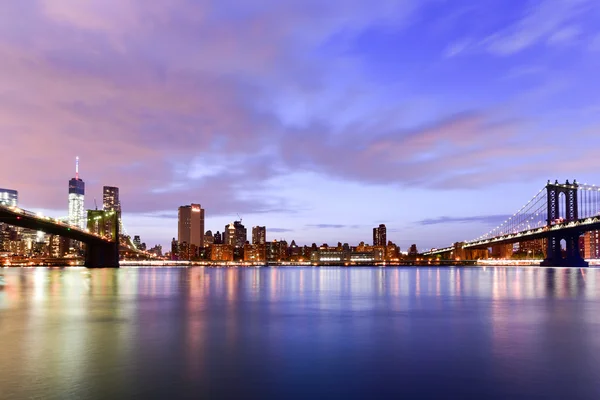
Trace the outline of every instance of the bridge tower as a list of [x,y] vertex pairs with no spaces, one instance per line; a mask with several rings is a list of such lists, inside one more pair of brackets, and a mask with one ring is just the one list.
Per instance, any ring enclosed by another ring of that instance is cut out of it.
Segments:
[[111,241],[109,242],[102,240],[86,243],[85,262],[85,266],[89,268],[114,268],[119,267],[119,220],[118,213],[114,211],[98,210],[88,210],[88,231],[98,234],[104,237],[110,237]]
[[[547,244],[547,258],[541,262],[541,266],[558,266],[581,267],[587,267],[588,263],[581,257],[579,246],[579,236],[583,233],[578,231],[572,233],[556,233],[548,237]],[[549,180],[546,186],[547,194],[547,227],[549,228],[561,218],[560,211],[561,207],[561,194],[563,194],[565,203],[564,208],[565,212],[564,219],[567,223],[578,219],[578,185],[575,179],[571,184],[567,179],[566,184],[552,183]],[[563,238],[566,243],[566,257],[563,259],[560,242]]]

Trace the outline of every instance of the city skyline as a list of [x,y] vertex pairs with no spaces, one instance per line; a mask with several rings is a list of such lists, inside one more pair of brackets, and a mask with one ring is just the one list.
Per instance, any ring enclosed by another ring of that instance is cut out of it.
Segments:
[[85,164],[85,209],[92,209],[105,184],[121,188],[124,221],[130,234],[140,234],[147,243],[167,244],[177,233],[177,207],[197,200],[207,211],[206,227],[214,232],[242,215],[248,226],[266,226],[271,238],[281,237],[299,242],[369,242],[372,228],[384,222],[388,237],[405,249],[413,243],[424,249],[479,236],[512,214],[548,179],[600,183],[596,173],[600,165],[592,150],[600,141],[597,134],[599,102],[595,75],[599,62],[598,4],[590,0],[521,2],[516,1],[450,2],[389,1],[378,5],[367,2],[294,2],[263,2],[259,5],[211,4],[207,2],[159,4],[147,8],[145,1],[117,2],[106,8],[98,0],[77,4],[13,2],[2,6],[0,35],[1,74],[15,78],[0,83],[0,90],[12,94],[1,100],[0,128],[9,135],[0,167],[8,173],[1,186],[18,190],[22,207],[65,217],[65,180],[72,176],[72,158],[79,155]]

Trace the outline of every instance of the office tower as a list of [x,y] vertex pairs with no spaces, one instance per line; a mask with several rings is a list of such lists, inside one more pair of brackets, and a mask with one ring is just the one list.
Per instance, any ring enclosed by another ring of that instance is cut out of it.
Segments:
[[121,205],[119,197],[119,187],[105,186],[103,188],[103,209],[106,211],[116,211],[118,216],[119,221],[121,218]]
[[385,246],[387,245],[386,228],[385,224],[381,224],[377,227],[373,229],[373,246]]
[[0,188],[0,205],[2,205],[12,207],[17,207],[18,205],[18,192],[15,190],[8,189],[4,189]]
[[86,229],[87,222],[84,207],[84,203],[85,185],[83,180],[79,178],[79,157],[76,157],[76,172],[75,177],[69,180],[68,214],[68,223],[71,225],[76,226],[82,229]]
[[214,239],[213,243],[216,244],[223,244],[223,236],[218,230],[214,235]]
[[178,242],[180,245],[184,243],[195,246],[200,248],[204,246],[204,209],[201,208],[200,204],[193,204],[179,207],[178,216]]
[[242,248],[247,240],[247,232],[246,228],[242,225],[241,220],[229,224],[225,227],[224,238],[223,237],[224,244],[228,244],[237,248]]
[[211,245],[214,244],[214,237],[211,230],[207,230],[204,236],[204,246],[206,247]]
[[133,243],[136,248],[139,249],[141,248],[141,239],[139,235],[135,235],[133,239]]
[[252,228],[252,244],[266,244],[266,227],[264,226],[256,226]]

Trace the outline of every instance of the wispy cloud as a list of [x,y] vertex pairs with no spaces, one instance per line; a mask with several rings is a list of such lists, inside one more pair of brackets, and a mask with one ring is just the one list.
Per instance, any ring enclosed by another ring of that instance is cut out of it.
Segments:
[[508,215],[486,215],[482,216],[458,217],[449,217],[445,216],[418,221],[417,223],[421,225],[437,225],[441,224],[472,223],[482,223],[492,225],[500,223],[504,221],[511,216]]

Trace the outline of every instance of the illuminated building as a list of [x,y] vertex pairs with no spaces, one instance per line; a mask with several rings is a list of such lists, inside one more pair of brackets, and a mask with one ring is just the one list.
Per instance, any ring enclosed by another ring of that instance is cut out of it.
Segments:
[[180,245],[186,243],[200,248],[204,246],[204,209],[201,208],[200,204],[191,204],[191,205],[179,207],[178,214],[178,241]]
[[270,242],[266,245],[266,257],[268,261],[284,261],[288,258],[287,254],[288,248],[286,241],[279,241],[275,240]]
[[244,247],[244,258],[243,258],[245,262],[266,262],[266,244],[245,244]]
[[211,261],[220,261],[224,262],[233,261],[233,246],[226,244],[213,244],[211,247]]
[[4,189],[0,188],[0,205],[8,206],[13,207],[17,207],[18,205],[18,192],[15,190],[8,189]]
[[79,178],[79,157],[76,157],[76,172],[75,177],[69,180],[68,214],[68,223],[71,225],[76,226],[84,230],[87,224],[84,206],[85,185],[83,180]]
[[[8,251],[10,246],[11,237],[16,235],[16,229],[6,224],[0,223],[0,251]],[[16,207],[18,206],[18,191],[9,189],[4,189],[0,188],[0,204],[5,206]]]
[[377,227],[373,229],[373,246],[385,246],[387,245],[386,228],[385,224],[381,224]]
[[247,232],[246,228],[242,225],[241,221],[235,221],[231,223],[226,226],[223,239],[224,244],[230,245],[237,248],[242,248],[246,242],[247,238]]
[[252,228],[252,244],[266,244],[266,227],[264,226],[256,226]]
[[600,258],[600,231],[597,230],[593,231],[585,232],[583,236],[583,257],[586,259],[596,259]]
[[113,211],[117,212],[118,218],[120,222],[121,216],[121,205],[119,197],[119,187],[105,186],[103,188],[103,209],[107,211]]

